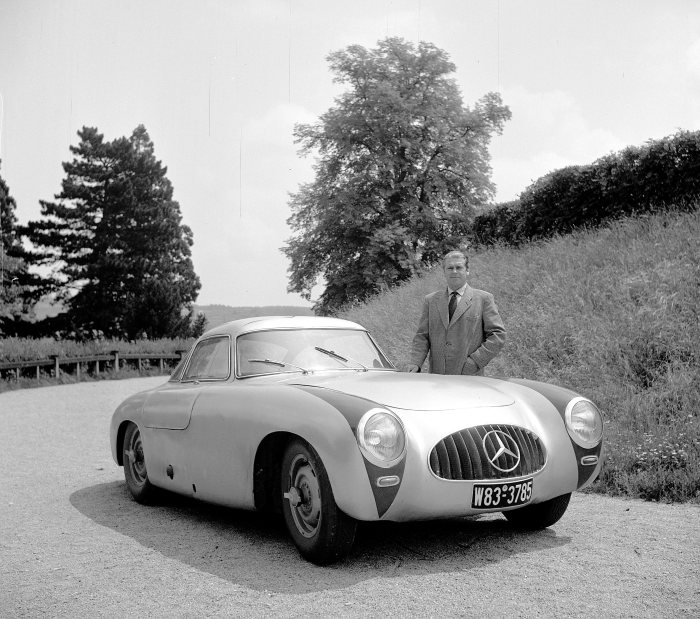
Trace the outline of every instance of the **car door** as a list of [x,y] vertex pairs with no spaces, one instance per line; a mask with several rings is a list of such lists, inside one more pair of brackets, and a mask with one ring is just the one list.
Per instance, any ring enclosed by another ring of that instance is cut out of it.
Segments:
[[193,491],[188,471],[195,455],[192,451],[198,447],[193,444],[188,432],[195,403],[202,393],[212,386],[226,382],[231,374],[231,349],[229,335],[209,337],[198,342],[181,374],[177,375],[161,388],[151,393],[144,404],[142,420],[146,430],[149,458],[149,475],[153,475],[161,486],[190,495]]
[[183,373],[179,380],[171,381],[150,395],[144,405],[143,416],[145,427],[174,430],[184,430],[189,425],[192,409],[197,398],[203,389],[209,384],[227,380],[230,375],[230,338],[226,336],[215,336],[201,341],[197,344]]

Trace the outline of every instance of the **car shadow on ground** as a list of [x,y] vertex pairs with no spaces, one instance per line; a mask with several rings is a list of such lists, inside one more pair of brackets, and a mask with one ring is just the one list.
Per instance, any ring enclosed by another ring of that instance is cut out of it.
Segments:
[[351,554],[342,562],[326,567],[318,567],[302,559],[291,542],[281,520],[264,516],[255,512],[220,507],[172,494],[164,494],[155,506],[143,506],[133,501],[122,481],[92,485],[70,495],[70,503],[88,518],[168,557],[236,584],[253,589],[297,594],[330,589],[341,589],[369,579],[474,570],[498,562],[515,554],[536,552],[570,543],[570,538],[558,536],[552,528],[536,532],[515,531],[500,514],[426,522],[402,523],[361,523]]

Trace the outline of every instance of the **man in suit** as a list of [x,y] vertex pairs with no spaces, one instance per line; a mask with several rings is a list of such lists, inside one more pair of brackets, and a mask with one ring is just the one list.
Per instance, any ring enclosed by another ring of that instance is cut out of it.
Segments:
[[430,294],[425,297],[418,328],[413,340],[409,372],[418,372],[429,352],[431,373],[448,374],[483,375],[485,366],[498,354],[505,342],[506,332],[493,297],[490,293],[470,287],[467,282],[468,270],[468,257],[463,251],[451,251],[443,259],[443,267],[447,288]]

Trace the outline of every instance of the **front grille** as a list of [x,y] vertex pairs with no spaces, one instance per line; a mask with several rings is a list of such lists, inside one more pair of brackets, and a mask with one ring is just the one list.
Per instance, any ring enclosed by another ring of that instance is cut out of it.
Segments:
[[[530,475],[542,469],[546,459],[545,450],[539,438],[533,432],[517,426],[495,424],[467,428],[444,438],[432,449],[429,460],[431,469],[436,476],[450,480],[485,480],[509,478]],[[494,458],[503,445],[507,448],[498,457]],[[519,453],[519,459],[512,456],[508,452]],[[513,443],[517,446],[517,450],[513,449]],[[494,463],[489,460],[489,453]]]

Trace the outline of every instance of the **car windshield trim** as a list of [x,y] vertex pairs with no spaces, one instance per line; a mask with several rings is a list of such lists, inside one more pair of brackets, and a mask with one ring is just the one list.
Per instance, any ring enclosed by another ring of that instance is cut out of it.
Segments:
[[[258,376],[293,373],[312,374],[329,371],[395,371],[395,367],[388,359],[367,330],[344,327],[315,327],[255,329],[238,334],[235,339],[234,350],[235,377],[240,379]],[[338,360],[338,365],[322,361],[323,357]],[[264,366],[269,365],[269,372]]]

